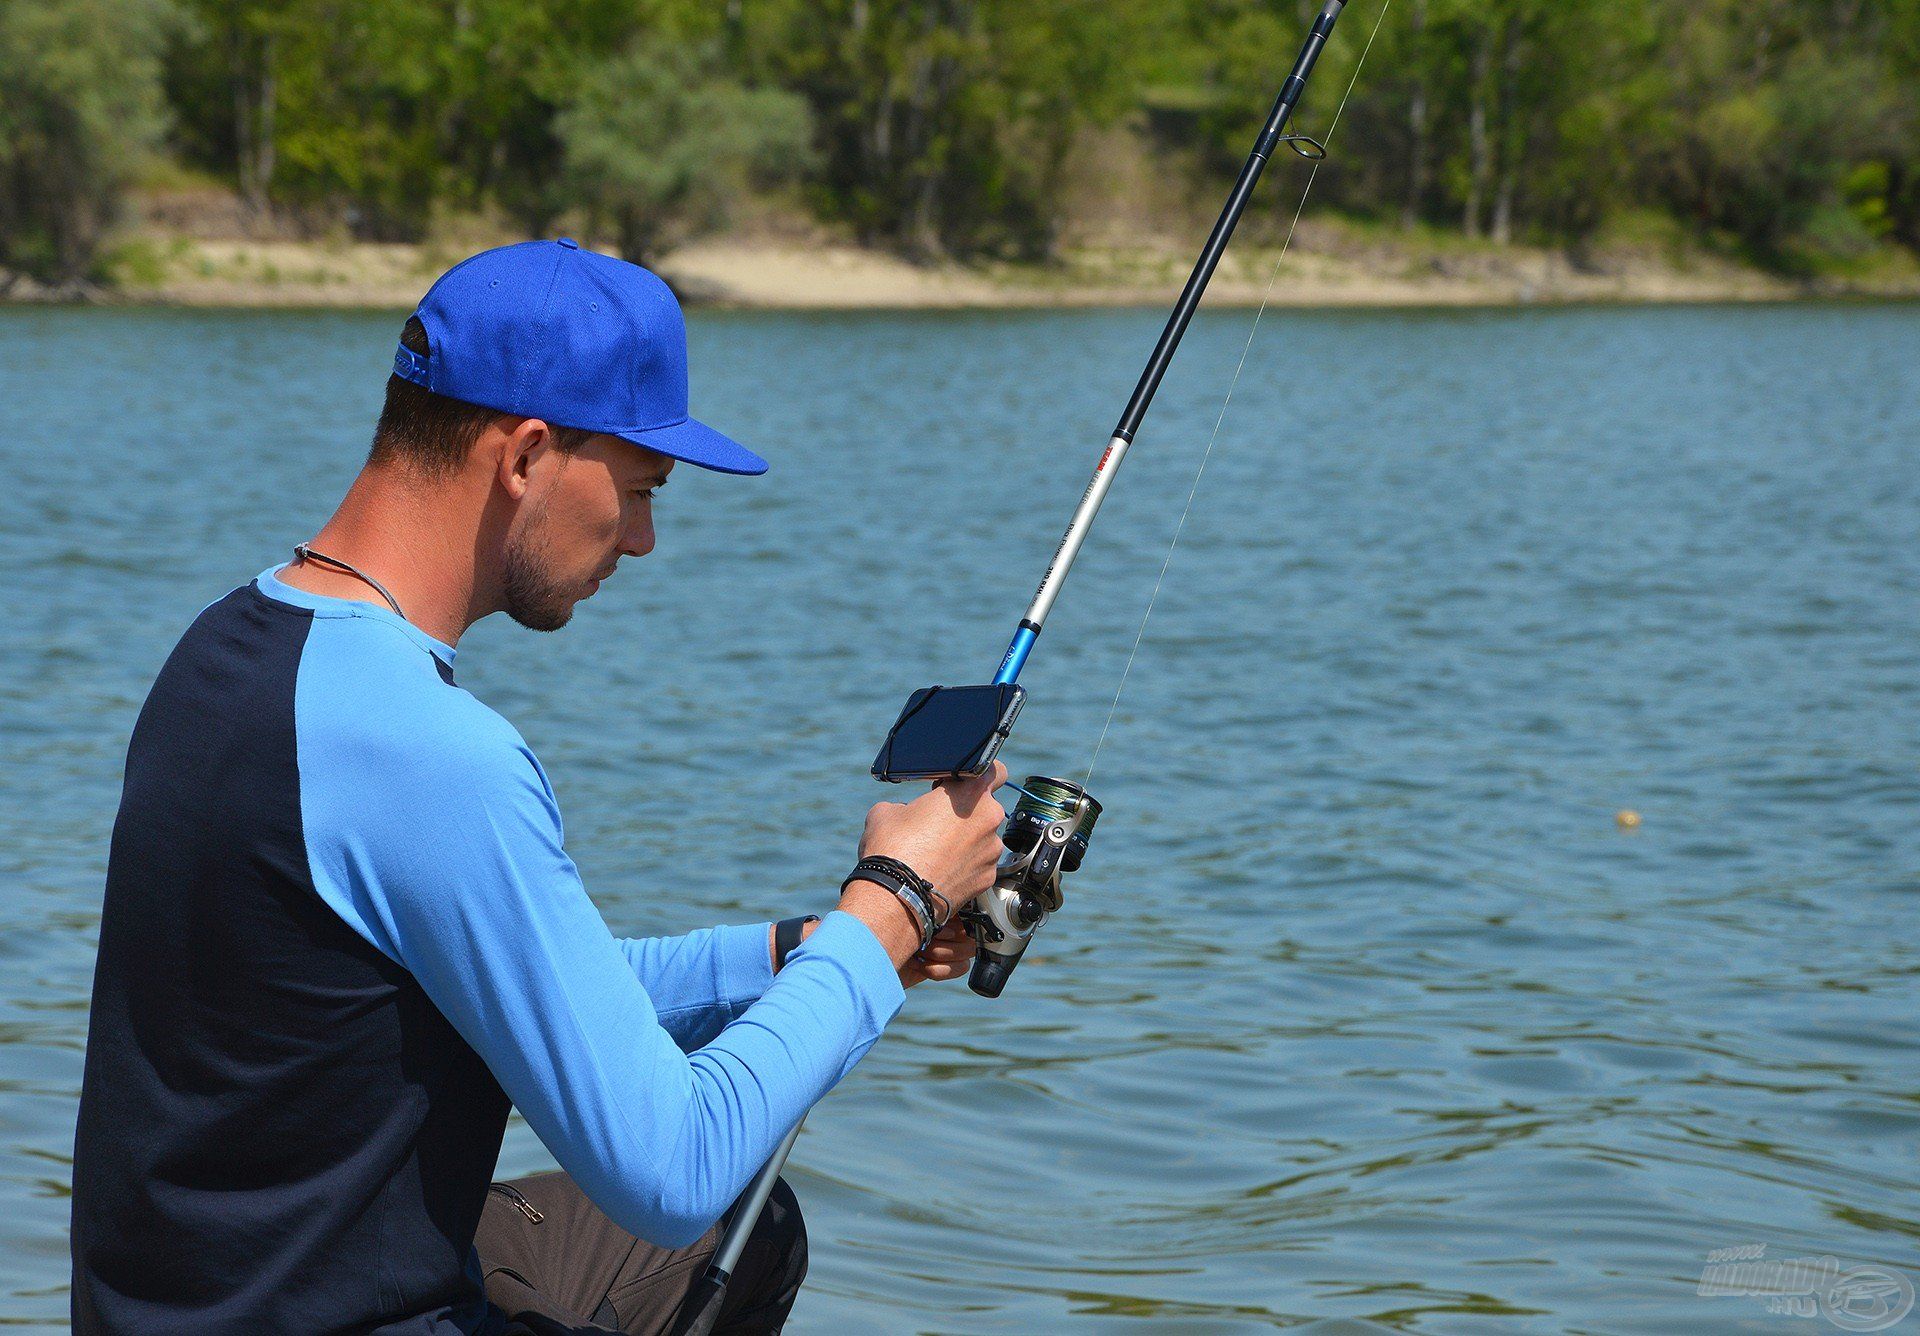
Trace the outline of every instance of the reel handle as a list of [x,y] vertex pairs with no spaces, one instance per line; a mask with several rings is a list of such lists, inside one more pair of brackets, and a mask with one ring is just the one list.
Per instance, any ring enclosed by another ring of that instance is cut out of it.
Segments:
[[1034,932],[1050,917],[1034,898],[1019,887],[1017,877],[1009,879],[1004,872],[993,888],[963,909],[962,919],[978,947],[969,976],[969,988],[977,994],[990,999],[999,997],[1018,964]]

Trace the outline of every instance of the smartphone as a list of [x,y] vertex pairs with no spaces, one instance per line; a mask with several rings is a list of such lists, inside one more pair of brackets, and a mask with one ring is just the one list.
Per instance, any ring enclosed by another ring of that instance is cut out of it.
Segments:
[[888,783],[977,776],[987,770],[1009,733],[1025,699],[1025,689],[1015,684],[923,688],[913,693],[890,732],[873,765],[873,776]]

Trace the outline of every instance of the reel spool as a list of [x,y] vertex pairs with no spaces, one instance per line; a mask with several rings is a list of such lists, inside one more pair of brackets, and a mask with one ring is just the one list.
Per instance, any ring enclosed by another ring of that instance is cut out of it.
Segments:
[[1079,784],[1036,775],[1018,786],[1022,795],[1009,818],[1002,837],[1009,853],[1001,861],[994,887],[964,908],[959,916],[978,946],[968,984],[981,997],[999,997],[1034,933],[1063,903],[1062,876],[1079,868],[1102,807]]

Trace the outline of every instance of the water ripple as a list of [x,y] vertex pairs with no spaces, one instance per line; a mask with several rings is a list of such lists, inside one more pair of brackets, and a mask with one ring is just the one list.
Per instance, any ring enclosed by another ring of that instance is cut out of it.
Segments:
[[[1108,813],[1089,864],[1001,1004],[922,989],[892,1034],[812,1118],[794,1167],[815,1247],[796,1332],[1781,1332],[1760,1301],[1696,1295],[1708,1251],[1743,1244],[1919,1271],[1920,947],[1903,927],[1920,885],[1920,470],[1920,310],[1844,308],[1271,315],[1256,345],[1094,776]],[[705,316],[694,323],[696,407],[776,458],[762,482],[680,475],[659,511],[661,549],[552,638],[483,625],[461,647],[462,682],[515,719],[550,769],[588,885],[617,929],[655,933],[818,906],[830,896],[873,788],[862,777],[877,734],[910,686],[983,672],[998,651],[1159,318],[1149,311],[1049,315]],[[72,469],[23,473],[1,494],[0,721],[0,1325],[55,1327],[64,1315],[66,1185],[102,866],[127,732],[152,674],[195,610],[314,530],[358,463],[394,330],[385,315],[0,310],[0,378],[27,421],[86,421]],[[1082,773],[1246,328],[1243,314],[1208,314],[1197,325],[1033,663],[1015,765]],[[1314,349],[1315,378],[1262,373],[1279,341]],[[517,1121],[502,1157],[508,1173],[542,1167],[545,1153]],[[191,443],[155,438],[149,423],[196,422]],[[874,514],[909,521],[875,542]]]

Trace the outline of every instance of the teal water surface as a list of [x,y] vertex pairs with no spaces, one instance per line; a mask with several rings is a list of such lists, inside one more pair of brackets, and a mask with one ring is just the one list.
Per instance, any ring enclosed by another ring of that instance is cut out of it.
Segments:
[[[815,1259],[795,1332],[1815,1332],[1834,1325],[1696,1291],[1710,1251],[1742,1246],[1920,1273],[1920,307],[1839,307],[1266,315],[1092,777],[1108,812],[1067,904],[999,1003],[924,987],[870,1058],[813,1116],[794,1160]],[[695,409],[775,459],[759,481],[677,472],[657,511],[661,542],[551,637],[484,623],[461,645],[461,682],[515,721],[547,764],[588,884],[617,931],[652,934],[827,905],[876,790],[864,768],[910,688],[989,676],[1160,322],[1153,311],[1055,314],[696,316]],[[399,319],[382,315],[0,310],[0,379],[11,444],[0,526],[0,1325],[57,1326],[66,1314],[66,1188],[104,858],[127,734],[152,675],[196,611],[315,531],[359,462]],[[1017,772],[1084,773],[1252,316],[1207,312],[1191,337],[1025,678],[1034,696],[1008,754]],[[502,1169],[542,1168],[544,1150],[516,1124]]]

